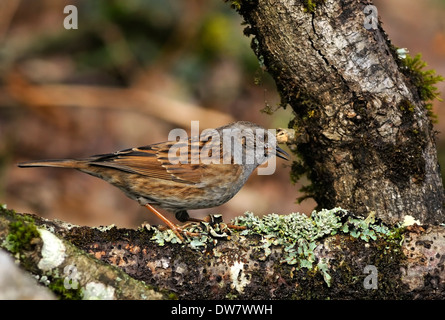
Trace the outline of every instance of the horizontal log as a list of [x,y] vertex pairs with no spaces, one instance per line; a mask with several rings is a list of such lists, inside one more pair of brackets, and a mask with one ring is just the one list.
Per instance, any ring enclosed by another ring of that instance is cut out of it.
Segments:
[[[326,229],[329,234],[321,234],[312,248],[309,241],[297,242],[298,246],[290,246],[291,239],[280,240],[274,235],[267,235],[260,231],[260,223],[271,226],[272,217],[283,220],[283,216],[269,217],[269,221],[255,217],[240,218],[238,223],[248,224],[248,230],[232,232],[222,230],[212,236],[204,230],[199,238],[191,238],[183,244],[170,233],[148,225],[135,229],[124,229],[113,226],[97,228],[71,225],[57,220],[48,220],[32,215],[17,214],[3,209],[0,216],[0,241],[3,247],[13,252],[25,269],[42,277],[54,263],[42,262],[51,250],[61,250],[57,245],[45,243],[60,243],[65,249],[63,261],[56,267],[60,275],[73,278],[68,266],[75,266],[77,273],[82,275],[80,282],[85,286],[89,281],[101,283],[100,288],[122,295],[100,296],[104,298],[126,299],[159,298],[176,297],[182,299],[384,299],[444,299],[445,228],[441,226],[408,226],[386,235],[377,231],[378,221],[372,225],[373,233],[358,232],[351,221],[367,222],[336,213],[339,217],[332,225],[337,229]],[[14,222],[33,227],[39,230],[38,235],[28,235],[27,243],[13,249],[11,238],[18,231],[14,229]],[[321,217],[298,218],[297,226]],[[287,237],[290,231],[279,231]],[[294,226],[287,219],[286,226]]]

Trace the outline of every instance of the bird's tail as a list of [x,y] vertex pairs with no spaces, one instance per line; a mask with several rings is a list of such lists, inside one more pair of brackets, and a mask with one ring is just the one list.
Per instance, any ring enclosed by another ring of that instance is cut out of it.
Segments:
[[81,160],[69,159],[50,159],[46,160],[43,160],[24,162],[18,164],[18,167],[46,167],[67,168],[80,169],[86,165],[86,162]]

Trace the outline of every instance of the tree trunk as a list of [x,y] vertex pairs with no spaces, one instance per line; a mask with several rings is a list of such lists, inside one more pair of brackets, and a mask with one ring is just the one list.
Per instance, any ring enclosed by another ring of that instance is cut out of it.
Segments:
[[320,208],[342,207],[363,217],[373,211],[386,222],[391,223],[402,220],[405,215],[411,215],[422,223],[435,223],[444,221],[442,212],[444,196],[438,163],[433,127],[418,87],[404,73],[395,49],[390,43],[380,24],[374,29],[365,27],[367,17],[363,10],[371,1],[336,0],[316,1],[262,0],[232,2],[248,24],[245,33],[253,36],[252,47],[259,60],[275,80],[284,105],[289,104],[295,113],[295,118],[290,124],[301,136],[296,142],[297,153],[303,162],[296,161],[293,168],[295,177],[305,171],[313,185],[308,189]]

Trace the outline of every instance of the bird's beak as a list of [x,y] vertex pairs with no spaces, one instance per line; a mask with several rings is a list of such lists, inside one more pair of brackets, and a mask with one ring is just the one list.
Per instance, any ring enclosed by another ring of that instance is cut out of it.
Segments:
[[289,154],[279,147],[277,145],[276,150],[276,156],[285,160],[289,160]]

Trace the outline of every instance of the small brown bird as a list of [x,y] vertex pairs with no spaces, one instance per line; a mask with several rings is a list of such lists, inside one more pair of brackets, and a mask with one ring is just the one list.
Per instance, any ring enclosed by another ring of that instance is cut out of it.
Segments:
[[255,169],[274,155],[287,160],[288,154],[276,145],[276,140],[262,127],[246,121],[240,121],[224,126],[203,132],[200,137],[192,137],[187,139],[157,143],[141,147],[127,149],[108,154],[95,155],[87,158],[71,159],[44,160],[19,163],[18,167],[52,167],[76,169],[104,180],[120,189],[130,198],[136,200],[155,214],[182,239],[182,229],[166,218],[152,206],[154,205],[175,213],[176,218],[182,222],[200,220],[189,217],[187,210],[209,208],[221,205],[228,201],[238,192]]

